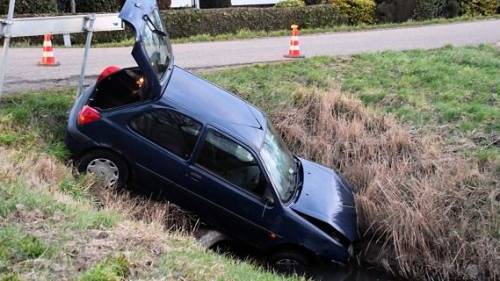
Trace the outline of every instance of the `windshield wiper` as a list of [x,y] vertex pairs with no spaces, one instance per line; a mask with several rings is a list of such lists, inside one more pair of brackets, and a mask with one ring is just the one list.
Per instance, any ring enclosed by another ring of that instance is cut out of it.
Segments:
[[148,23],[148,28],[154,33],[158,34],[164,37],[168,36],[167,35],[166,33],[158,28],[148,15],[146,15],[142,18]]
[[303,184],[302,183],[300,179],[300,171],[301,165],[299,160],[294,157],[295,167],[295,169],[290,169],[289,171],[290,175],[294,175],[294,184],[293,186],[288,192],[289,199],[287,200],[289,201],[295,197],[295,194],[299,191],[299,187]]
[[294,156],[294,160],[296,165],[295,175],[296,173],[295,181],[296,179],[296,189],[302,185],[300,172],[301,170],[301,164],[300,160],[295,157]]

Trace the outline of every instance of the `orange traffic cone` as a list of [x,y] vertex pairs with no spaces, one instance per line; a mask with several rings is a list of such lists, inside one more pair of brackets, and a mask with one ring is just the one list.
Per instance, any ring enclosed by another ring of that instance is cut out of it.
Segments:
[[299,40],[298,38],[299,34],[298,25],[293,24],[295,25],[291,25],[292,32],[288,54],[283,57],[290,58],[304,58],[305,56],[300,54]]
[[43,53],[42,57],[41,62],[38,63],[38,65],[43,66],[59,66],[60,64],[56,61],[51,40],[53,35],[49,34],[45,34],[44,36],[43,49]]

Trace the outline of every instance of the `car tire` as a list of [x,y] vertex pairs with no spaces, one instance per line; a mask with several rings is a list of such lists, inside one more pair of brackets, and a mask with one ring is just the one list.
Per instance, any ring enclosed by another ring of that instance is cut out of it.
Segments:
[[105,150],[93,150],[81,157],[77,162],[77,168],[80,173],[92,173],[96,174],[97,180],[101,182],[102,186],[105,188],[115,189],[124,188],[127,182],[129,173],[127,165],[121,156],[113,152]]
[[273,254],[269,258],[269,263],[271,267],[279,272],[286,273],[294,273],[303,274],[310,265],[311,262],[309,257],[305,254],[300,251],[292,250],[282,250],[284,251],[279,251]]

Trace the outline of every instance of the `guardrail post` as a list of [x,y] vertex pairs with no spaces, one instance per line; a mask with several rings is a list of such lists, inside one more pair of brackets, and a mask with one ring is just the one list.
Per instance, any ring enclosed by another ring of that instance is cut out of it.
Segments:
[[10,0],[9,2],[9,6],[7,18],[6,20],[1,22],[1,24],[5,26],[4,42],[0,66],[0,101],[2,96],[3,90],[3,85],[5,77],[6,70],[8,59],[8,53],[10,42],[11,35],[10,30],[12,23],[14,11],[15,4],[15,0]]
[[95,14],[92,14],[86,18],[86,22],[84,30],[86,31],[86,39],[84,52],[84,56],[82,65],[81,70],[79,82],[77,90],[77,98],[83,92],[83,88],[84,84],[86,67],[87,66],[88,56],[91,45],[92,38],[93,34],[95,18]]

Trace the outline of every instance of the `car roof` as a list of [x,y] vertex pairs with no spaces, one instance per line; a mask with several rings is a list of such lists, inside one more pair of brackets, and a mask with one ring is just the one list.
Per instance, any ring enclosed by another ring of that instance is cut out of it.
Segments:
[[171,106],[197,120],[205,125],[211,125],[225,132],[231,136],[236,137],[248,145],[252,146],[254,150],[259,150],[264,138],[265,130],[267,122],[264,113],[249,103],[221,88],[181,68],[175,66],[173,70],[169,81],[160,100],[168,106]]

